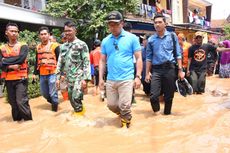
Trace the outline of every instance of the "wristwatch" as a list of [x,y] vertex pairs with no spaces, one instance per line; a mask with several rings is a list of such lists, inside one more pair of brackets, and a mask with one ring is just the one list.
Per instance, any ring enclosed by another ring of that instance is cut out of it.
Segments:
[[183,71],[183,68],[179,67],[178,66],[178,71]]
[[135,78],[139,78],[141,81],[141,76],[140,75],[136,75]]

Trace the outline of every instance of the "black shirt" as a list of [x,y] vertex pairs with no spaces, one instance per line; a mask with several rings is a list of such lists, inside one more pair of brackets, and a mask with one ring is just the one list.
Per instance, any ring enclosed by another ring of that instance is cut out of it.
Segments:
[[201,45],[192,45],[189,49],[189,53],[188,57],[191,58],[190,69],[191,72],[193,70],[198,71],[206,71],[207,63],[207,56],[210,51],[212,52],[217,50],[216,49],[213,45],[207,44],[203,44]]

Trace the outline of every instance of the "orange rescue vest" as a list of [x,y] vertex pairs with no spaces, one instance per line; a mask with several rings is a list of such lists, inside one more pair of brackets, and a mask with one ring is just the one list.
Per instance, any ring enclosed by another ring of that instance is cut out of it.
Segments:
[[40,75],[45,75],[54,74],[56,69],[57,63],[56,57],[55,54],[55,50],[58,45],[57,43],[49,43],[45,46],[42,46],[42,44],[39,44],[37,47],[37,68],[40,72]]
[[[1,77],[2,78],[4,78],[6,80],[19,80],[24,78],[28,78],[28,69],[27,58],[24,62],[24,63],[21,64],[19,69],[15,70],[7,69],[7,71],[3,71]],[[15,56],[19,56],[22,44],[20,43],[18,43],[13,46],[15,47],[10,47],[7,45],[2,45],[1,49],[2,55],[5,58],[13,57]]]

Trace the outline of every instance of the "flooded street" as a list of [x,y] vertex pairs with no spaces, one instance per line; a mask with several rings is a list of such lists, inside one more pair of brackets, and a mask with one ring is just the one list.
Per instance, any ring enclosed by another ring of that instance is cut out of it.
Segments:
[[[130,129],[119,128],[119,118],[107,109],[106,102],[101,102],[98,95],[96,98],[92,96],[93,89],[89,88],[89,94],[85,96],[84,101],[86,108],[86,113],[84,118],[73,118],[71,115],[72,107],[68,101],[61,102],[58,113],[50,112],[50,105],[41,97],[30,100],[30,104],[33,115],[33,121],[25,122],[13,122],[11,116],[10,106],[4,102],[4,98],[0,99],[0,135],[1,139],[0,144],[0,153],[74,153],[156,153],[230,153],[230,79],[220,79],[215,76],[207,78],[206,93],[202,95],[195,95],[183,97],[176,92],[172,110],[172,115],[167,116],[163,115],[154,115],[152,111],[148,98],[144,96],[142,91],[138,90],[136,95],[137,105],[132,108],[133,116],[132,124]],[[161,112],[163,112],[163,104],[161,104]]]

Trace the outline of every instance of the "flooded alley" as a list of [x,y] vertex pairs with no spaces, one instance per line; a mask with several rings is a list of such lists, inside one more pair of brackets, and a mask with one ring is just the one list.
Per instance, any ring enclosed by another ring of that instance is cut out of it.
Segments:
[[[0,153],[93,153],[230,153],[230,79],[220,79],[215,76],[207,78],[206,93],[202,95],[195,95],[183,97],[176,92],[172,110],[172,115],[166,116],[162,114],[154,115],[151,109],[148,97],[146,97],[142,91],[138,90],[136,96],[137,106],[132,107],[133,119],[130,129],[120,128],[118,117],[107,109],[106,102],[101,102],[99,96],[92,97],[92,88],[89,89],[89,94],[85,96],[84,103],[86,107],[86,113],[84,118],[73,118],[71,115],[72,107],[68,101],[61,102],[59,111],[55,113],[50,110],[50,105],[41,97],[30,100],[31,109],[33,114],[33,121],[23,122],[13,122],[11,116],[10,106],[6,103],[4,99],[0,99],[0,134],[1,138],[0,145]],[[161,104],[161,113],[163,110],[163,104]]]

